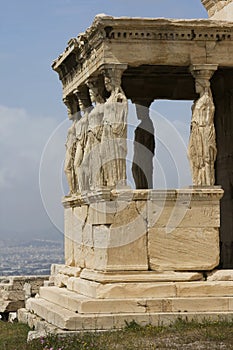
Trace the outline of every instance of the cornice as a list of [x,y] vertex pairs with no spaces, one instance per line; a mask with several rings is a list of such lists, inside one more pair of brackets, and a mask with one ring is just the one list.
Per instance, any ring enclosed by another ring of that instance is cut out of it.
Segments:
[[142,42],[162,41],[183,42],[206,42],[233,41],[233,29],[231,24],[224,22],[205,19],[181,20],[158,18],[143,18],[113,17],[104,15],[100,15],[95,17],[92,25],[83,33],[79,34],[77,38],[72,38],[69,42],[64,52],[53,62],[52,67],[59,75],[64,88],[69,85],[73,78],[82,72],[87,62],[97,61],[100,54],[98,50],[101,46],[109,49],[111,45],[123,43]]

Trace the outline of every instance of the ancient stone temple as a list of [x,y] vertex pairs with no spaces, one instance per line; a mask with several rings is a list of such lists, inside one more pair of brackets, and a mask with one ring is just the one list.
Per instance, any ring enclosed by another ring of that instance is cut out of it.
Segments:
[[[65,265],[56,267],[50,279],[54,286],[41,287],[38,298],[28,300],[27,309],[19,312],[20,317],[35,326],[42,318],[47,326],[51,324],[59,329],[73,330],[86,329],[106,329],[124,326],[125,322],[133,319],[140,324],[170,322],[177,317],[214,317],[232,315],[233,278],[231,272],[224,269],[233,267],[233,201],[232,197],[233,179],[233,121],[232,117],[233,95],[233,23],[216,19],[190,20],[174,20],[154,18],[117,18],[99,14],[86,32],[70,40],[66,49],[54,62],[52,67],[59,75],[63,88],[63,98],[71,122],[66,141],[65,170],[69,191],[62,201],[65,213]],[[190,138],[187,152],[193,179],[193,186],[182,189],[153,189],[152,174],[153,170],[152,161],[155,152],[156,142],[149,107],[155,99],[193,100],[190,122]],[[126,160],[127,154],[127,128],[128,100],[135,104],[137,116],[140,122],[135,131],[134,152],[132,171],[136,189],[132,189],[127,182]],[[211,16],[223,13],[225,6],[232,6],[232,1],[202,1]]]

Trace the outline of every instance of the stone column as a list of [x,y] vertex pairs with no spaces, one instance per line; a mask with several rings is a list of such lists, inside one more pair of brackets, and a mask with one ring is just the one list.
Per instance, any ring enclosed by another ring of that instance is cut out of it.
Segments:
[[105,64],[102,70],[104,75],[105,88],[110,94],[104,106],[103,127],[103,131],[101,141],[101,151],[103,174],[103,184],[109,188],[113,188],[126,185],[126,166],[127,144],[126,140],[127,136],[127,123],[128,105],[126,96],[121,87],[121,81],[122,75],[127,66],[124,64]]
[[134,104],[135,102],[137,117],[140,121],[140,123],[135,130],[134,145],[134,154],[132,168],[132,172],[135,183],[136,189],[153,189],[153,159],[155,151],[155,140],[153,123],[150,118],[149,112],[149,108],[153,100],[149,99],[138,99],[133,101]]
[[193,185],[198,186],[214,186],[215,182],[215,170],[214,166],[216,158],[217,152],[215,131],[214,122],[214,117],[215,107],[213,101],[210,85],[210,79],[216,70],[218,65],[206,64],[201,65],[194,65],[190,67],[191,72],[195,79],[196,92],[201,96],[194,102],[192,109],[192,116],[190,137],[188,151],[188,155],[192,173]]

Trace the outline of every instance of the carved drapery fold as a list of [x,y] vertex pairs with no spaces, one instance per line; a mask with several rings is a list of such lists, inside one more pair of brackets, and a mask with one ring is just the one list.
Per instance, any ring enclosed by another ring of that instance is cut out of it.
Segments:
[[78,88],[75,92],[79,101],[80,108],[82,113],[82,117],[77,121],[76,126],[76,149],[75,153],[74,164],[76,184],[76,192],[81,192],[89,189],[89,175],[88,164],[84,158],[84,151],[86,146],[87,138],[87,133],[89,121],[89,114],[92,108],[91,102],[87,86],[83,86]]
[[127,99],[121,87],[121,80],[123,72],[127,67],[127,65],[121,64],[109,64],[104,66],[103,71],[106,90],[110,93],[110,96],[104,104],[103,127],[101,142],[101,151],[103,175],[103,185],[112,188],[119,186],[126,185],[126,166],[127,144],[126,137],[127,139],[127,124],[128,104]]
[[214,122],[214,116],[215,108],[210,87],[210,79],[217,68],[217,65],[193,65],[190,70],[195,79],[196,92],[201,96],[193,103],[192,110],[191,130],[188,151],[188,155],[192,173],[193,185],[198,186],[213,186],[215,183],[215,171],[214,166],[216,158],[217,152],[215,131]]
[[69,188],[69,195],[74,194],[76,191],[77,186],[76,182],[74,161],[76,150],[76,126],[78,119],[80,115],[80,110],[77,96],[73,93],[66,97],[63,101],[67,108],[68,117],[72,122],[72,126],[68,129],[66,143],[65,142],[66,151],[64,165],[64,170],[67,180]]
[[86,146],[84,152],[84,160],[88,163],[89,167],[89,189],[94,190],[103,186],[103,171],[102,167],[101,146],[101,142],[103,127],[104,105],[105,101],[104,96],[104,85],[99,76],[95,76],[90,78],[87,82],[92,103],[94,104],[94,108],[91,111],[89,115],[89,122],[87,132],[87,139]]
[[[70,190],[70,194],[76,193],[80,193],[105,187],[112,188],[117,186],[126,184],[127,126],[127,120],[128,106],[127,99],[121,87],[121,79],[123,72],[127,67],[126,65],[109,64],[102,67],[101,71],[104,76],[104,84],[101,76],[94,76],[89,78],[85,85],[73,91],[73,100],[75,97],[81,112],[79,113],[74,113],[75,117],[73,124],[68,133],[69,139],[72,139],[72,158],[67,152],[65,163],[72,163],[68,170],[65,169]],[[105,101],[106,90],[110,94],[109,98]],[[73,116],[71,108],[69,104],[68,114]]]

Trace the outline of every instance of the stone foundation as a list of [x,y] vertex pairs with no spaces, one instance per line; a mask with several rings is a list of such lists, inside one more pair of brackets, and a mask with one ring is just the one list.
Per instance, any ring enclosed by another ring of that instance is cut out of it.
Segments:
[[[125,190],[102,192],[86,196],[65,198],[63,202],[65,209],[65,247],[66,265],[53,266],[50,282],[55,285],[41,287],[37,298],[27,299],[26,310],[19,311],[19,320],[29,322],[36,328],[41,327],[42,320],[58,329],[71,331],[122,328],[126,322],[134,320],[141,324],[151,323],[158,324],[168,319],[174,321],[180,314],[203,316],[218,313],[228,315],[233,312],[233,273],[213,272],[219,263],[219,204],[223,191],[218,186],[209,188],[190,188],[179,190],[160,191],[152,190]],[[35,326],[38,321],[40,326]]]
[[[55,286],[41,287],[37,298],[28,299],[25,309],[20,309],[18,313],[19,321],[26,323],[37,332],[42,330],[48,333],[59,333],[75,331],[106,330],[122,328],[129,322],[133,320],[141,325],[167,325],[172,323],[178,318],[190,321],[194,319],[200,322],[207,319],[212,321],[231,320],[233,315],[233,270],[223,271],[216,270],[206,275],[199,273],[176,272],[150,273],[128,273],[124,274],[108,273],[102,273],[84,270],[79,277],[69,277],[67,285],[62,288]],[[91,281],[85,278],[92,278]]]
[[150,190],[128,190],[110,191],[107,201],[100,192],[98,198],[91,196],[84,198],[66,198],[63,203],[65,207],[65,261],[67,265],[101,271],[194,271],[213,270],[219,263],[219,233],[220,219],[219,202],[223,192],[219,187],[211,188],[191,188],[179,190],[166,190],[162,191]]

